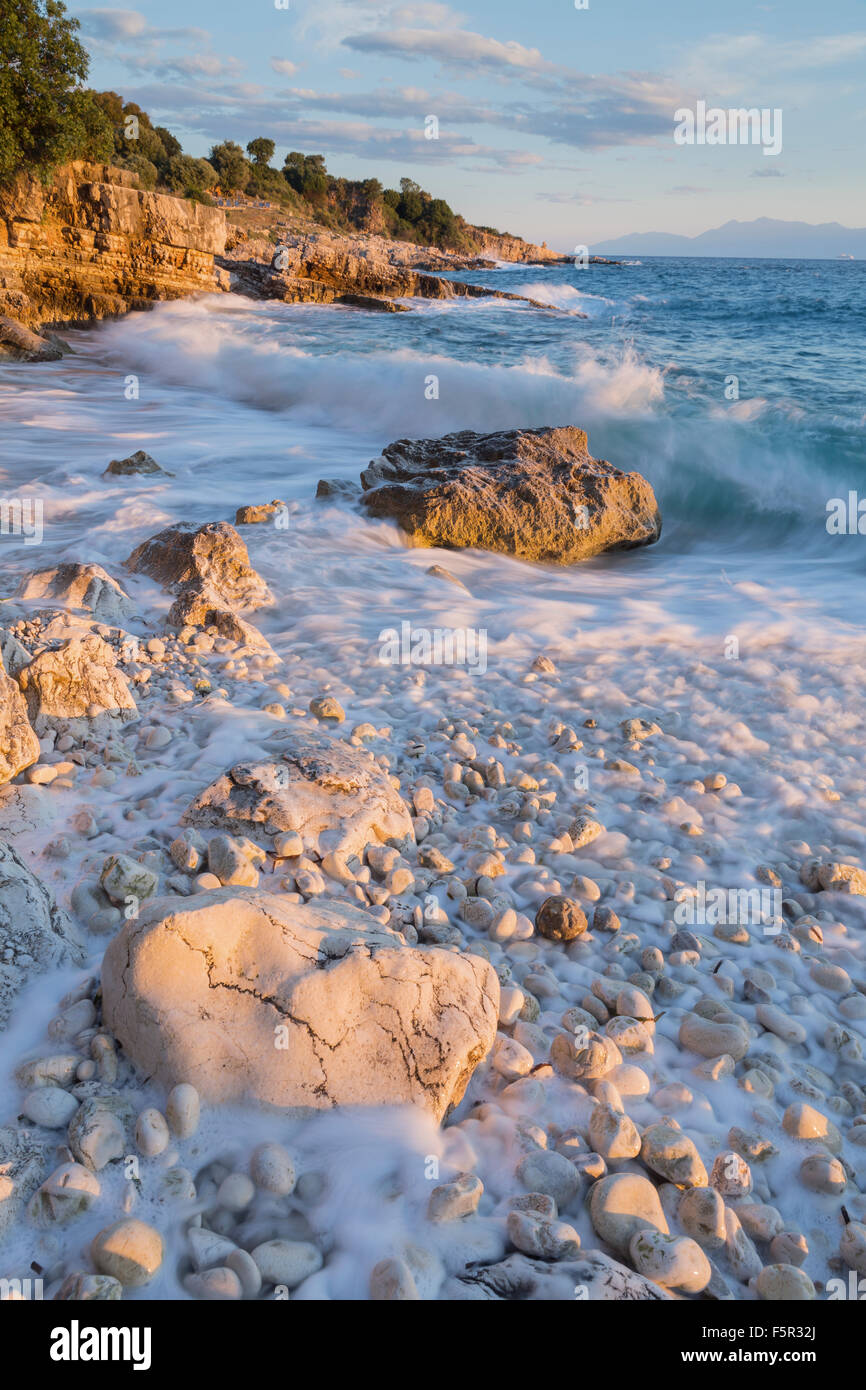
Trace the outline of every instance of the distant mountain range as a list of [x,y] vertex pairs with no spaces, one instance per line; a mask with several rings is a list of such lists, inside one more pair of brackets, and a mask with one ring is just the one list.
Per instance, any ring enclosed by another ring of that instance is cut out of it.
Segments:
[[613,255],[623,253],[649,255],[774,258],[781,257],[866,259],[866,228],[847,228],[836,222],[817,224],[768,218],[761,218],[747,222],[732,220],[719,227],[693,237],[669,233],[636,233],[598,243],[590,248],[593,254]]

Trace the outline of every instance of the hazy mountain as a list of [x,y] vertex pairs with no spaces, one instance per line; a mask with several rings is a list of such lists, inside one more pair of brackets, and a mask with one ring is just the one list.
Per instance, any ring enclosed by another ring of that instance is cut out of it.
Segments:
[[650,255],[699,256],[830,258],[849,255],[857,259],[866,259],[866,228],[852,229],[835,222],[818,224],[762,218],[746,222],[731,220],[722,226],[692,237],[669,233],[636,233],[598,243],[590,248],[594,254],[624,253]]

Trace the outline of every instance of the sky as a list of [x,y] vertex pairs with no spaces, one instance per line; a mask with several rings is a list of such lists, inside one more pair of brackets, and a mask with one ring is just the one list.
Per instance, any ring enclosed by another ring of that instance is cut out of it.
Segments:
[[[136,9],[97,8],[70,0],[91,58],[90,86],[115,90],[177,134],[189,154],[206,154],[214,143],[268,136],[276,141],[275,165],[292,149],[324,154],[330,172],[350,178],[378,177],[386,187],[410,176],[473,222],[496,227],[567,252],[633,232],[666,231],[694,235],[730,220],[763,217],[866,226],[866,7],[861,0],[697,3],[693,0],[537,0],[527,3],[468,0],[458,8],[431,0],[142,0]],[[709,106],[781,109],[782,149],[776,157],[751,144],[676,144],[675,112]]]

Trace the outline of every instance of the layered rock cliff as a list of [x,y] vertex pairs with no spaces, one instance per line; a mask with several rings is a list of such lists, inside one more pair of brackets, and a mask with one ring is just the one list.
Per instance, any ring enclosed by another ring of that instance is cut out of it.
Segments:
[[49,186],[25,174],[11,187],[0,190],[0,313],[31,327],[80,323],[117,315],[156,301],[227,288],[228,276],[215,265],[214,257],[224,251],[226,230],[223,210],[136,188],[136,175],[113,167],[78,162],[58,170]]

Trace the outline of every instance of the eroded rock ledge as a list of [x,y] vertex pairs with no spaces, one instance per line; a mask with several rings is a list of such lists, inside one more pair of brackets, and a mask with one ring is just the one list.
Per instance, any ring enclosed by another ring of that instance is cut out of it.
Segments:
[[[34,177],[22,176],[14,186],[0,191],[0,313],[32,328],[44,324],[72,324],[115,316],[156,301],[227,288],[228,276],[216,267],[214,258],[224,250],[226,232],[223,210],[136,188],[136,175],[110,166],[76,162],[57,171],[53,183],[46,187]],[[12,352],[28,355],[27,341],[7,336]]]

